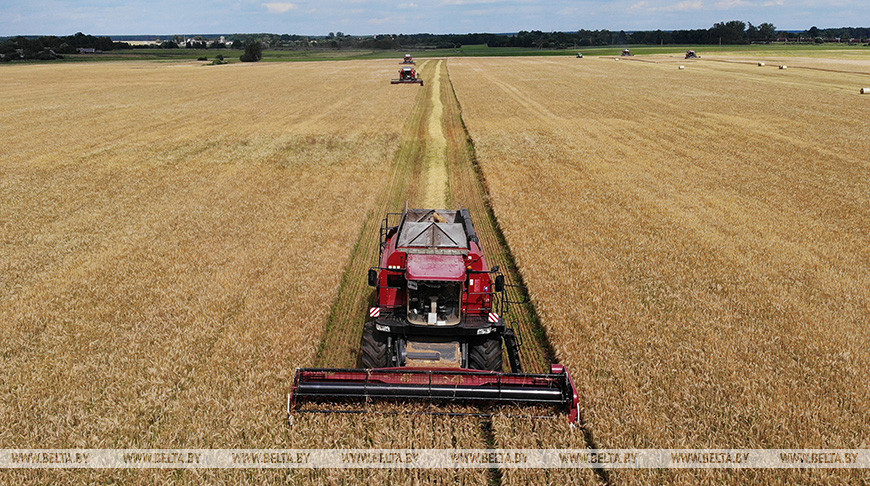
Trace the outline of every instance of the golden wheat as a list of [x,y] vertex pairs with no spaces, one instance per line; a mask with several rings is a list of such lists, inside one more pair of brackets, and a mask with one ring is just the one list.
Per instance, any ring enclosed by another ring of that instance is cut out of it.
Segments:
[[[477,421],[423,417],[302,416],[290,427],[283,407],[295,367],[311,365],[344,269],[363,221],[390,172],[404,118],[415,97],[398,95],[388,81],[394,61],[215,66],[141,63],[3,67],[0,121],[8,133],[0,160],[0,326],[3,336],[0,352],[0,447],[174,448],[301,447],[484,447]],[[365,471],[297,473],[270,471],[227,472],[95,471],[43,472],[21,471],[0,478],[11,483],[36,482],[204,482],[283,482],[292,478],[322,483],[367,478]],[[486,479],[486,471],[383,471],[373,476],[396,483]]]
[[[855,93],[866,75],[803,69],[784,71],[757,68],[753,63],[696,62],[690,70],[676,71],[670,63],[611,62],[595,59],[451,59],[451,76],[492,197],[493,205],[560,360],[573,369],[583,396],[586,421],[599,447],[856,448],[870,445],[870,252],[870,131],[865,100]],[[789,472],[765,473],[663,472],[614,474],[618,482],[746,481],[760,477],[786,483],[827,479],[840,483],[854,482],[861,473]],[[556,430],[539,435],[532,443],[586,446],[583,436]],[[522,425],[495,423],[501,447],[530,443],[527,435],[505,430]]]

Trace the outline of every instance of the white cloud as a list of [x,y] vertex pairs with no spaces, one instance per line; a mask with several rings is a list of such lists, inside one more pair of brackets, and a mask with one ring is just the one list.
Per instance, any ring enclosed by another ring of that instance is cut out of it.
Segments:
[[698,0],[687,0],[678,3],[658,8],[657,10],[667,12],[674,12],[685,11],[700,10],[704,8],[703,2]]
[[[648,12],[682,12],[700,10],[704,8],[703,0],[685,0],[678,3],[660,6],[653,6],[647,1],[641,1],[634,4],[629,7],[630,11],[642,10]],[[742,1],[740,0],[722,0],[725,1]]]
[[400,24],[407,21],[405,17],[401,17],[389,16],[390,17],[372,18],[368,20],[368,24],[375,25],[393,25]]
[[465,11],[465,15],[474,16],[488,16],[497,14],[504,11],[498,9],[488,8],[486,9],[473,9]]
[[398,8],[402,9],[406,9],[417,8],[418,6],[417,4],[412,2],[413,3],[402,3],[397,5]]
[[266,3],[262,4],[267,8],[270,13],[286,13],[297,8],[297,5],[292,3],[288,3]]
[[486,4],[497,3],[501,0],[442,0],[441,3],[442,6],[458,6],[467,5]]
[[784,0],[772,0],[761,2],[755,2],[743,0],[721,0],[714,5],[718,9],[727,9],[745,7],[768,7],[781,6],[785,5]]

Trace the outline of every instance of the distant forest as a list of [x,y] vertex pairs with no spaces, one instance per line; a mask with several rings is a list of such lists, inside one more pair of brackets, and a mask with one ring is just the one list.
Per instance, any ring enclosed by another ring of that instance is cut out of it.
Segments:
[[568,49],[587,46],[628,45],[680,45],[743,44],[773,42],[779,40],[791,42],[870,42],[870,28],[855,28],[851,27],[820,29],[815,26],[802,32],[792,32],[778,31],[772,23],[753,24],[735,20],[714,24],[710,29],[638,31],[580,30],[572,32],[521,31],[515,34],[492,34],[484,33],[462,34],[383,34],[372,36],[350,36],[341,32],[331,33],[325,37],[312,37],[295,35],[257,34],[233,35],[228,39],[240,41],[239,46],[249,41],[259,41],[267,48],[274,49],[289,48],[304,48],[313,46],[337,49],[350,49],[355,48],[376,49],[455,48],[465,45],[486,45],[490,47],[520,47],[550,49]]
[[120,47],[120,43],[114,43],[110,37],[98,37],[84,34],[80,32],[74,35],[61,37],[55,36],[30,37],[20,36],[9,38],[0,43],[0,61],[7,61],[23,59],[48,60],[63,58],[63,55],[77,53],[79,49],[93,49],[97,51],[108,51]]
[[773,24],[763,23],[757,26],[740,21],[729,21],[716,24],[707,29],[662,31],[637,31],[581,30],[574,32],[521,31],[515,34],[455,34],[443,35],[425,34],[403,35],[381,35],[365,38],[342,36],[336,34],[334,38],[325,39],[331,47],[340,48],[354,44],[359,47],[392,49],[422,47],[447,48],[485,44],[491,47],[524,47],[548,49],[566,49],[587,46],[630,45],[662,45],[677,44],[684,45],[743,44],[773,42],[779,40],[813,42],[870,41],[870,28],[851,28],[821,29],[814,27],[802,32],[779,32]]
[[[852,27],[819,29],[815,26],[801,32],[778,31],[772,23],[752,24],[737,20],[717,23],[708,29],[639,31],[581,30],[570,32],[521,31],[514,34],[490,34],[484,33],[462,34],[382,34],[370,36],[353,36],[338,32],[322,36],[306,36],[286,34],[234,34],[225,36],[226,43],[217,42],[216,36],[197,36],[192,38],[176,35],[160,42],[157,46],[165,48],[208,48],[219,49],[234,48],[241,49],[246,43],[257,42],[265,49],[423,49],[456,48],[465,45],[486,45],[490,47],[517,47],[551,49],[568,49],[587,46],[628,45],[694,45],[767,43],[776,41],[817,43],[832,42],[870,43],[870,28],[856,28]],[[44,60],[58,59],[83,50],[95,52],[149,47],[114,41],[109,37],[86,35],[80,32],[71,36],[13,37],[0,39],[0,61],[33,59]]]

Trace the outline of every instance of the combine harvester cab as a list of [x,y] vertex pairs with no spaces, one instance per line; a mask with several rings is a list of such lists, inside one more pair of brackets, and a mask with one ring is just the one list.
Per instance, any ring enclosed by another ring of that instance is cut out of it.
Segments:
[[403,66],[399,71],[399,79],[391,79],[391,84],[419,84],[423,87],[423,80],[419,78],[418,74],[414,68],[409,66]]
[[[369,309],[370,321],[364,325],[359,369],[297,369],[288,404],[288,412],[293,415],[305,401],[364,401],[384,399],[555,406],[565,410],[572,425],[579,417],[579,398],[568,369],[555,363],[549,373],[523,374],[520,358],[520,339],[514,330],[505,324],[503,314],[507,309],[504,277],[497,268],[488,266],[468,210],[407,209],[402,213],[389,213],[381,225],[380,265],[369,270],[368,281],[377,291],[375,306]],[[503,372],[503,354],[507,354],[511,373]]]

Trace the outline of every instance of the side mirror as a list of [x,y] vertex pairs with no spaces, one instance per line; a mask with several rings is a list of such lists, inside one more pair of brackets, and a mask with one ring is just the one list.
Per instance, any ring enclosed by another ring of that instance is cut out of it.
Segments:
[[368,274],[368,282],[369,286],[376,287],[378,283],[378,274],[376,270],[374,269],[369,269]]
[[503,292],[505,288],[505,279],[504,275],[497,275],[495,279],[494,288],[495,292]]
[[491,273],[495,273],[499,272],[501,266],[497,265],[493,267],[490,270]]

